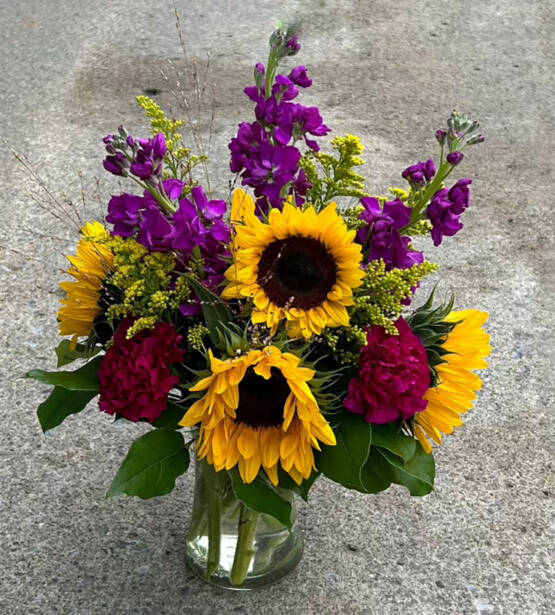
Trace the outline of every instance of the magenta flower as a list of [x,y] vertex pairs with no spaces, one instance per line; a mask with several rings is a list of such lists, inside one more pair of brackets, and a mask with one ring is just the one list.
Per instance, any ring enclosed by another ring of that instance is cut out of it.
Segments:
[[180,347],[182,336],[178,335],[174,326],[167,323],[157,323],[153,329],[140,332],[130,339],[126,339],[126,333],[133,319],[126,319],[119,326],[114,336],[114,344],[109,348],[100,365],[98,372],[100,387],[99,409],[111,415],[120,415],[131,421],[145,419],[152,423],[167,409],[167,395],[179,382],[179,376],[171,374],[170,365],[182,362],[185,352]]
[[403,318],[399,318],[395,324],[399,333],[397,336],[390,335],[382,327],[374,325],[367,330],[367,343],[363,348],[360,355],[358,376],[350,381],[348,394],[343,404],[350,412],[361,415],[369,423],[381,424],[395,421],[401,418],[408,419],[426,408],[428,402],[422,398],[430,386],[430,374],[426,350],[421,341],[412,331],[409,325]]

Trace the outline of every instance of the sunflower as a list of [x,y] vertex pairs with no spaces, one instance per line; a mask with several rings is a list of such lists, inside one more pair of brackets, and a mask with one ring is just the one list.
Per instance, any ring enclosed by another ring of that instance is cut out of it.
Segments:
[[456,426],[463,425],[460,415],[472,408],[477,392],[482,387],[482,381],[472,370],[487,368],[485,358],[491,353],[490,337],[482,328],[488,317],[488,313],[475,310],[451,312],[444,320],[458,323],[448,336],[442,347],[450,353],[444,356],[445,362],[436,367],[439,378],[439,384],[429,389],[424,396],[428,403],[426,409],[415,415],[414,432],[426,452],[432,451],[427,436],[440,445],[442,440],[442,433],[451,434]]
[[336,445],[334,433],[321,413],[318,405],[307,383],[314,377],[314,370],[300,366],[300,358],[290,353],[283,353],[274,345],[261,350],[251,350],[247,354],[231,359],[219,360],[209,351],[212,374],[191,387],[190,391],[206,391],[205,395],[193,404],[179,424],[185,427],[190,427],[200,422],[200,435],[197,447],[199,458],[205,458],[218,471],[232,468],[238,464],[240,475],[245,483],[252,483],[262,466],[274,486],[278,484],[278,463],[299,484],[310,475],[315,466],[313,448],[320,450],[319,441],[328,445]]
[[290,335],[301,335],[306,338],[319,333],[326,327],[348,326],[349,319],[346,307],[353,304],[352,289],[361,285],[364,273],[360,266],[361,258],[361,246],[354,242],[355,230],[350,231],[336,210],[336,203],[331,203],[318,214],[311,205],[303,211],[287,202],[282,211],[275,209],[270,210],[267,224],[261,221],[254,214],[254,201],[241,190],[236,190],[233,198],[231,218],[236,225],[232,245],[234,262],[225,274],[230,283],[223,291],[223,299],[252,297],[254,304],[252,319],[253,323],[263,323],[275,333],[281,320],[287,320]]
[[62,307],[58,310],[59,330],[60,335],[72,335],[71,348],[75,347],[78,337],[90,335],[96,317],[100,312],[99,301],[100,293],[104,279],[113,266],[113,254],[109,247],[100,242],[109,238],[108,232],[99,222],[85,223],[81,230],[83,237],[79,242],[76,251],[76,255],[67,257],[72,266],[67,271],[76,281],[60,282],[61,288],[65,291],[66,297],[61,300]]

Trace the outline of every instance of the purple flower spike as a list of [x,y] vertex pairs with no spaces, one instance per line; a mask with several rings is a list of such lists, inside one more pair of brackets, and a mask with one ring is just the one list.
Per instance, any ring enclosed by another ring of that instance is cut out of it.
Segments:
[[459,151],[448,153],[446,158],[449,163],[454,166],[458,165],[463,159],[464,157],[463,153]]

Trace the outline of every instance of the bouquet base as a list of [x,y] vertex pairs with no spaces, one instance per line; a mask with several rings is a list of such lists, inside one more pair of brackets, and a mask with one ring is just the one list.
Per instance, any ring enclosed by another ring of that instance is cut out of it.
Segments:
[[251,511],[233,494],[227,472],[216,472],[205,461],[196,463],[195,492],[192,517],[186,545],[186,559],[189,566],[200,578],[214,585],[233,590],[250,590],[275,582],[293,569],[301,558],[303,547],[302,536],[295,520],[290,530],[271,516]]

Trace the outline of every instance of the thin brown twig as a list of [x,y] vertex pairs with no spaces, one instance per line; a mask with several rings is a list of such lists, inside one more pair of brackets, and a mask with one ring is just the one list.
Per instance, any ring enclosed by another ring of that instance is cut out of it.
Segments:
[[52,262],[43,260],[20,251],[12,247],[10,247],[0,244],[0,249],[2,249],[15,254],[29,260],[32,260],[48,267],[56,269],[59,272],[65,273],[65,271],[59,267],[53,264]]

